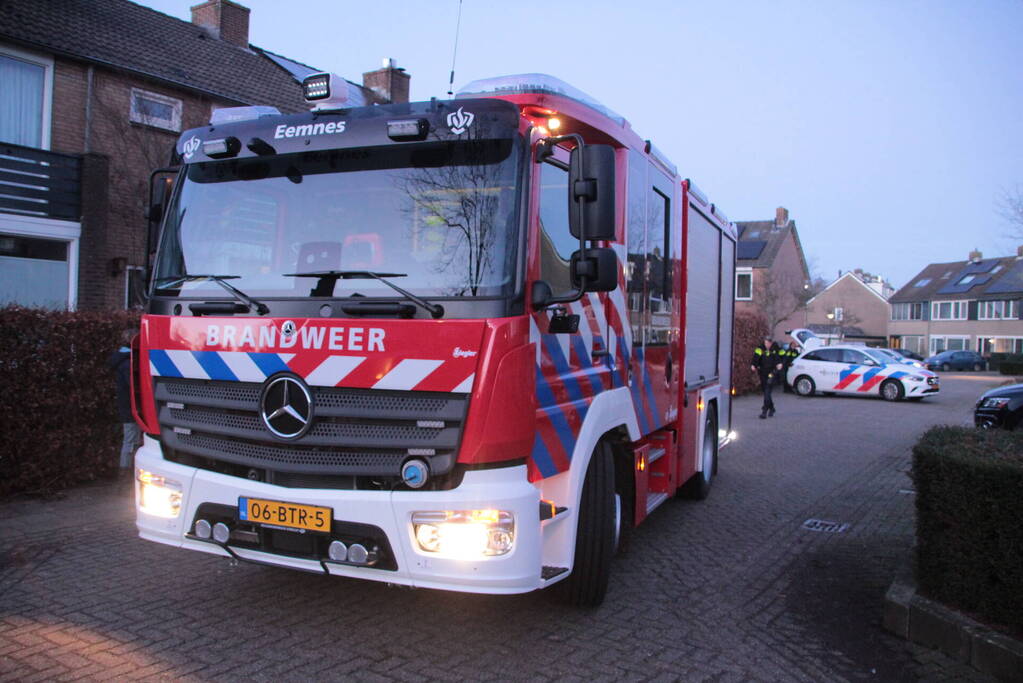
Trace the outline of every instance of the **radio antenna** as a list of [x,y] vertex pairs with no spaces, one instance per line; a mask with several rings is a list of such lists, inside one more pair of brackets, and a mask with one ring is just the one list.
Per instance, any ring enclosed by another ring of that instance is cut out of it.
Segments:
[[457,50],[460,27],[460,23],[462,7],[462,0],[459,0],[458,12],[456,24],[456,28],[452,61],[452,65],[449,80],[449,89],[447,93],[450,99],[453,95],[453,84],[455,69],[455,65],[457,54]]

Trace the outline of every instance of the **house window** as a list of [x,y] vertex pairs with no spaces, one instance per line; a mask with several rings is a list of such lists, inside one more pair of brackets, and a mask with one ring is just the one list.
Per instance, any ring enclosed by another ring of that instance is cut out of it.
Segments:
[[924,320],[923,316],[925,309],[925,304],[920,302],[915,303],[900,303],[892,304],[891,309],[891,319],[894,321],[907,320]]
[[843,321],[844,309],[841,307],[835,307],[833,310],[833,319],[836,321]]
[[736,300],[752,300],[752,271],[747,270],[745,271],[740,270],[736,272],[735,291],[735,296]]
[[925,343],[923,335],[903,335],[900,341],[899,348],[905,349],[920,354],[925,353]]
[[74,308],[74,277],[77,266],[77,239],[71,240],[51,239],[28,235],[0,233],[0,306],[15,304],[27,307],[64,310]]
[[916,282],[914,286],[915,287],[923,287],[930,283],[932,279],[928,278],[922,278],[922,279]]
[[40,55],[4,47],[0,49],[0,82],[3,86],[0,90],[0,141],[28,147],[49,149],[50,107],[52,87],[52,60]]
[[957,284],[960,285],[970,284],[975,280],[976,276],[975,274],[969,274],[964,276],[959,280]]
[[964,350],[968,348],[969,344],[969,337],[963,336],[930,336],[930,353],[933,355],[948,350]]
[[179,133],[181,129],[182,103],[180,99],[170,97],[132,87],[131,94],[130,121],[163,129]]
[[1019,300],[1008,301],[999,300],[997,301],[986,301],[980,302],[979,318],[982,320],[995,320],[1010,319],[1014,320],[1019,318]]
[[998,353],[1019,354],[1023,353],[1023,337],[985,336],[978,336],[977,341],[977,351],[983,355],[989,355],[992,353]]
[[931,320],[967,320],[968,301],[946,301],[944,302],[933,302]]

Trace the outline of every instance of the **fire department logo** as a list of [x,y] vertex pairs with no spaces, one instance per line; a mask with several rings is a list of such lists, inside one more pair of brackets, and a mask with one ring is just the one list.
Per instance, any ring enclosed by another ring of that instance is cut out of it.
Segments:
[[260,415],[263,423],[272,434],[283,439],[296,439],[304,435],[311,426],[313,410],[313,398],[306,384],[296,376],[286,374],[275,376],[265,383],[260,400]]
[[464,112],[462,106],[456,111],[447,115],[447,122],[453,134],[459,135],[467,131],[472,124],[475,118],[474,114],[470,112]]
[[183,158],[190,159],[199,148],[201,143],[197,136],[193,136],[183,144]]

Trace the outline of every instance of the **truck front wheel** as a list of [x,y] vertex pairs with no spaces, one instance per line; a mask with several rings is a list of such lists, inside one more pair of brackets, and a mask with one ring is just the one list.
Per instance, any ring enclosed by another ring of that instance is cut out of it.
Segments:
[[602,603],[608,586],[611,560],[614,552],[618,506],[615,499],[614,472],[611,450],[603,440],[597,445],[589,463],[580,500],[573,567],[571,575],[563,581],[559,587],[566,602],[579,607],[596,607]]

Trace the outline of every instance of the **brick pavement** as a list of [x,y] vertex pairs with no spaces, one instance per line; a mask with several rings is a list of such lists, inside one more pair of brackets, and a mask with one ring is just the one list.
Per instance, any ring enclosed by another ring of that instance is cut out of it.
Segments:
[[[483,679],[791,681],[844,680],[985,680],[972,669],[886,634],[880,626],[883,591],[912,555],[913,499],[907,472],[911,444],[930,424],[968,422],[973,398],[995,379],[966,374],[947,376],[943,395],[921,403],[890,404],[868,399],[778,397],[779,416],[760,422],[756,398],[735,401],[738,441],[722,453],[720,475],[707,502],[668,502],[635,532],[629,552],[616,560],[608,599],[597,611],[571,611],[541,593],[518,596],[484,596],[392,588],[379,584],[249,565],[145,542],[136,538],[127,484],[79,488],[60,500],[13,502],[0,507],[0,681],[170,679],[190,681],[339,679],[382,680]],[[805,530],[800,526],[809,517],[850,524],[840,535]]]

